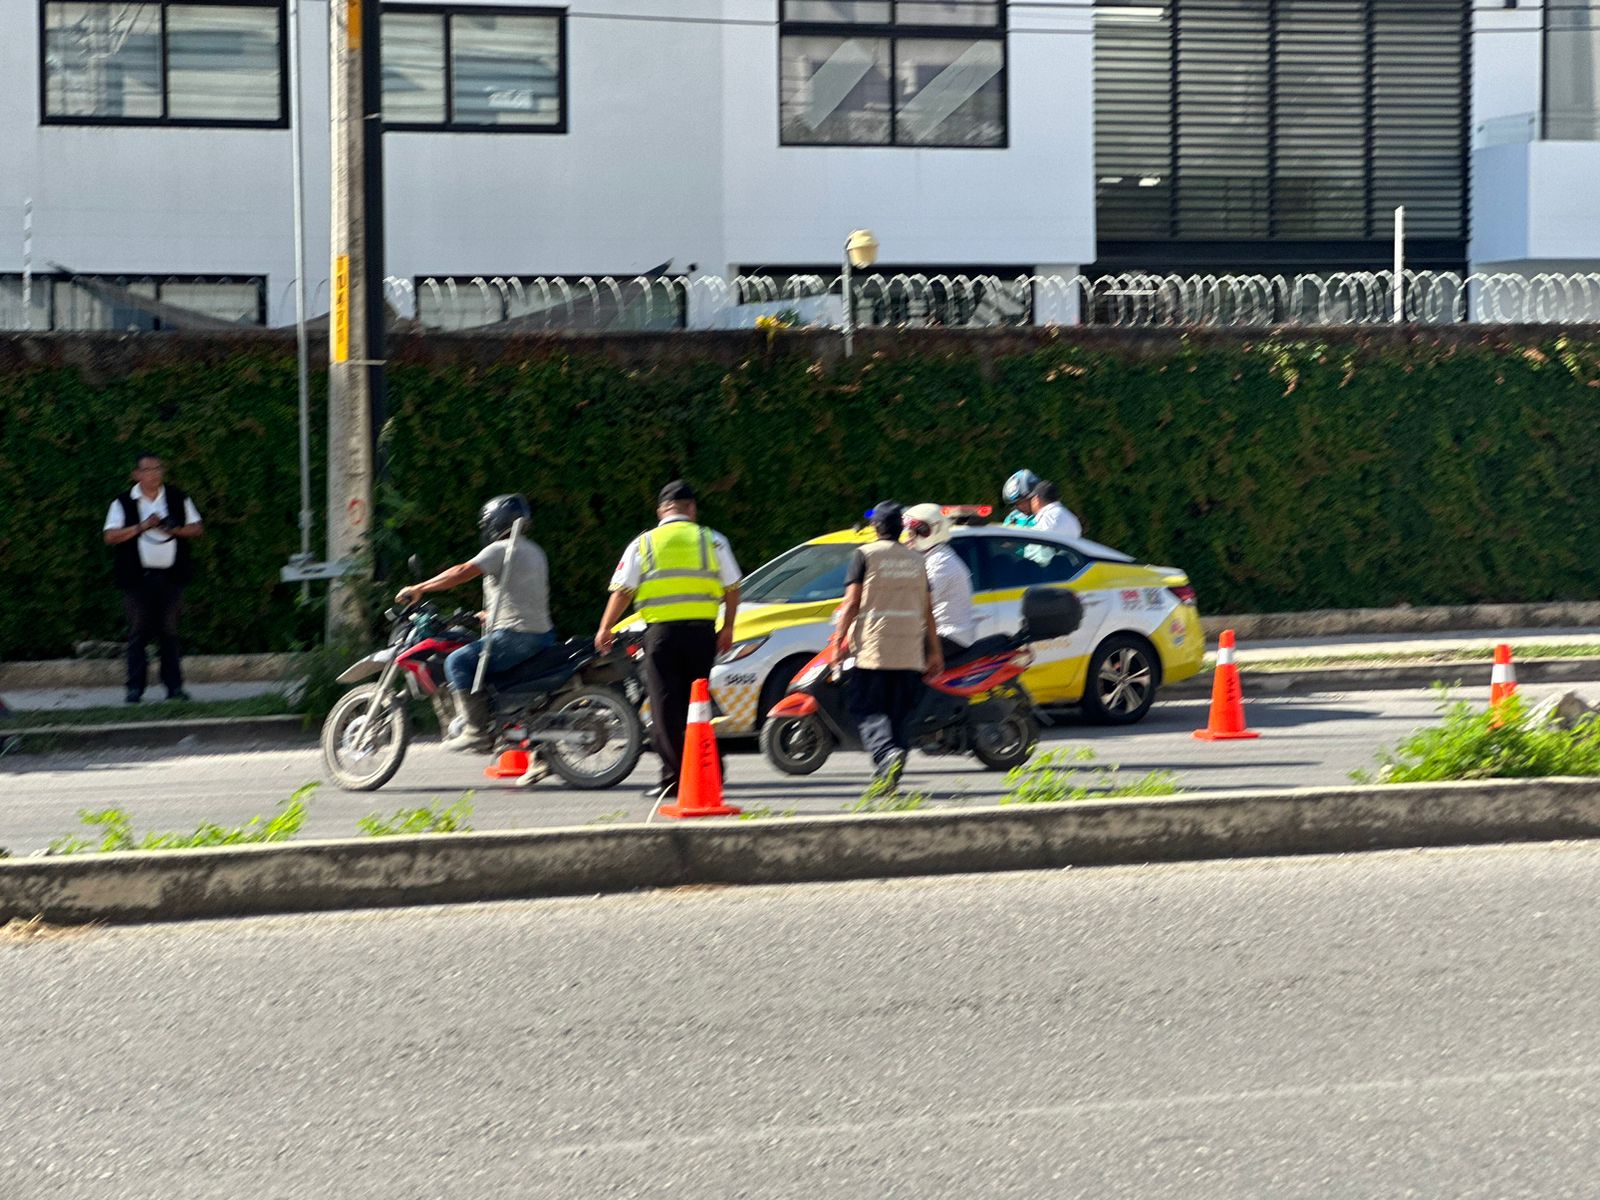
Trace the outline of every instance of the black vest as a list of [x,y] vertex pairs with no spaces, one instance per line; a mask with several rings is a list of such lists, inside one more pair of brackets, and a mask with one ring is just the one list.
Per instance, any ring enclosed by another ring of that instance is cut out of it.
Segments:
[[[139,537],[114,546],[114,571],[118,586],[124,590],[134,590],[140,586],[144,572],[138,548]],[[193,578],[193,562],[188,539],[176,539],[176,557],[170,572],[171,578],[180,585],[186,585]],[[181,490],[170,484],[165,484],[165,498],[168,514],[182,524],[186,515],[187,497]],[[125,492],[116,498],[121,508],[125,527],[136,527],[140,521],[137,505],[131,494]]]

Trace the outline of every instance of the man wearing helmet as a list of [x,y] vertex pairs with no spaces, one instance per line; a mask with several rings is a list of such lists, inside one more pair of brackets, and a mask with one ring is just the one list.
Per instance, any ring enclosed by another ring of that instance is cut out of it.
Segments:
[[906,509],[904,516],[904,544],[923,554],[923,563],[930,590],[937,635],[946,661],[953,659],[976,640],[979,621],[974,605],[970,572],[950,544],[952,522],[939,505],[925,502]]
[[[486,613],[494,615],[489,670],[497,673],[517,666],[556,641],[549,613],[548,563],[542,548],[522,532],[513,546],[510,535],[515,522],[531,520],[531,509],[524,495],[497,495],[482,506],[479,524],[485,546],[471,559],[448,568],[429,580],[400,589],[395,599],[407,606],[426,594],[449,590],[482,576]],[[471,691],[486,640],[481,638],[453,652],[446,660],[445,671],[465,724],[461,734],[445,743],[445,749],[482,752],[493,748],[488,696]]]
[[1003,499],[1005,504],[1012,506],[1012,511],[1005,517],[1004,524],[1008,526],[1030,526],[1035,523],[1030,511],[1029,498],[1041,479],[1031,470],[1024,468],[1013,473],[1003,484]]

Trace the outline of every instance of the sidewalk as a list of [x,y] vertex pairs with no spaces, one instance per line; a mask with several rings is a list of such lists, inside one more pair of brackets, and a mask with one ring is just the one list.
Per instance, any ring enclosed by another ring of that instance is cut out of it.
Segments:
[[1414,657],[1419,655],[1483,651],[1486,657],[1501,642],[1511,643],[1515,654],[1519,646],[1556,646],[1576,648],[1592,647],[1596,656],[1600,658],[1600,628],[1562,628],[1514,629],[1496,632],[1469,631],[1403,635],[1375,635],[1267,640],[1238,645],[1237,659],[1241,663],[1291,660],[1301,658],[1369,658],[1375,655]]
[[[140,706],[126,706],[122,687],[99,688],[35,689],[0,693],[7,706],[15,712],[79,710],[102,707],[117,707],[139,712],[144,720],[158,721],[163,719],[163,692],[158,685],[148,693]],[[282,691],[282,684],[259,682],[186,684],[186,691],[194,702],[211,702],[246,699]]]

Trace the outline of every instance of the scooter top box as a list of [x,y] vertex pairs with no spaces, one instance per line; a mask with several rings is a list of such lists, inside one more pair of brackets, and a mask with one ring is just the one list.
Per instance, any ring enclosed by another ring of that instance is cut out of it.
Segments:
[[1024,592],[1021,602],[1021,610],[1025,628],[1034,639],[1043,640],[1065,637],[1076,631],[1081,624],[1083,613],[1081,599],[1073,592],[1063,588],[1032,587]]

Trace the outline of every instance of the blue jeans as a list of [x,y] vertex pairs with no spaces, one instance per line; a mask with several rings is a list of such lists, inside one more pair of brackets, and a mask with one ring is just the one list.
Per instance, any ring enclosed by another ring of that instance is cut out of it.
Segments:
[[[531,658],[539,651],[555,644],[556,638],[553,631],[539,633],[497,630],[493,638],[488,671],[492,673],[508,670]],[[471,691],[484,644],[484,639],[478,639],[451,653],[445,663],[446,678],[453,691],[464,695]]]

